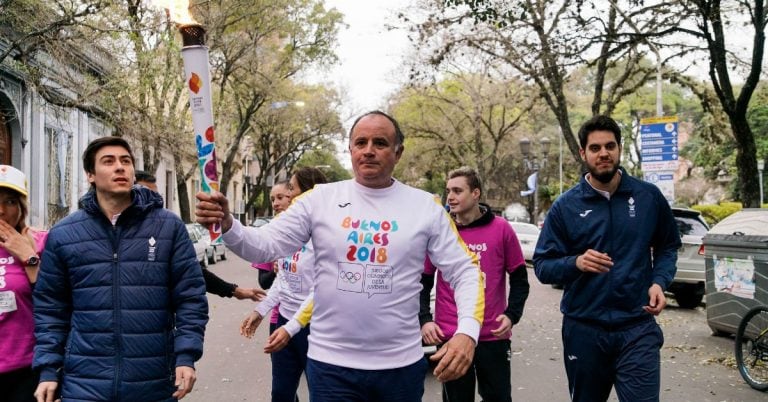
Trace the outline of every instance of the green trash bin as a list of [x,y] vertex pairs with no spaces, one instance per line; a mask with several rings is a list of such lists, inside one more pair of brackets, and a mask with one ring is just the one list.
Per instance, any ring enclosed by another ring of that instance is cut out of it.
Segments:
[[726,218],[711,228],[704,237],[706,277],[706,300],[707,322],[714,334],[719,335],[735,334],[741,319],[751,307],[768,304],[768,209],[744,209]]

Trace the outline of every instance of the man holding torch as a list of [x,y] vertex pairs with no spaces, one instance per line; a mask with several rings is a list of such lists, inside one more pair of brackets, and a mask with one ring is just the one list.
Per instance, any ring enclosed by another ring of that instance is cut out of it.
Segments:
[[317,402],[346,400],[367,401],[421,401],[427,365],[423,354],[418,316],[420,283],[424,257],[428,255],[454,289],[458,308],[458,327],[456,333],[431,359],[439,362],[434,372],[439,381],[450,381],[464,374],[472,361],[484,310],[483,284],[476,258],[463,243],[447,213],[432,195],[405,185],[391,177],[404,148],[404,136],[395,120],[384,112],[374,111],[359,117],[351,129],[349,146],[355,178],[351,180],[320,185],[298,197],[289,209],[261,228],[245,228],[231,216],[227,199],[220,193],[198,193],[197,222],[208,225],[221,224],[224,241],[231,251],[250,261],[269,261],[291,253],[311,239],[315,250],[314,295],[294,317],[304,326],[312,320],[306,371],[311,399]]

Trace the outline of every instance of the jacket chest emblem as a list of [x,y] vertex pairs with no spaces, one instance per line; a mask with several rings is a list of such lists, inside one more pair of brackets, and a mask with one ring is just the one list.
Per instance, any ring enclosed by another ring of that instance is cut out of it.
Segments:
[[148,251],[147,260],[150,261],[155,261],[156,257],[156,243],[157,243],[154,237],[150,237],[148,241]]
[[630,218],[632,218],[636,217],[636,209],[635,202],[632,196],[628,200],[628,213]]

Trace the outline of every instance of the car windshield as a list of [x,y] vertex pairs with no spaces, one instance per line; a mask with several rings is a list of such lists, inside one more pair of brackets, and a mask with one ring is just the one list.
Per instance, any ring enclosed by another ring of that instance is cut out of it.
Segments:
[[694,218],[686,217],[679,217],[675,217],[680,235],[685,235],[702,236],[706,235],[708,229],[702,222]]

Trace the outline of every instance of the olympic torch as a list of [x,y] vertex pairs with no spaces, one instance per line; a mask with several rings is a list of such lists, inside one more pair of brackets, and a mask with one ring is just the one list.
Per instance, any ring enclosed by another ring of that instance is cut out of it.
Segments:
[[[193,20],[188,11],[188,0],[156,0],[157,4],[162,6],[167,10],[172,21],[176,23],[181,34],[183,45],[181,50],[185,73],[185,82],[189,91],[190,98],[189,103],[195,136],[196,150],[201,177],[201,191],[208,193],[219,190],[215,144],[214,123],[213,119],[208,49],[205,45],[206,32],[202,25]],[[218,223],[209,227],[211,243],[221,243],[221,228]]]

